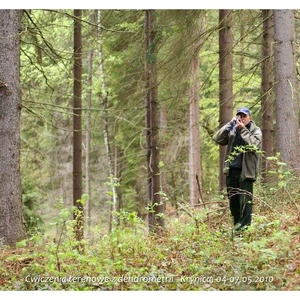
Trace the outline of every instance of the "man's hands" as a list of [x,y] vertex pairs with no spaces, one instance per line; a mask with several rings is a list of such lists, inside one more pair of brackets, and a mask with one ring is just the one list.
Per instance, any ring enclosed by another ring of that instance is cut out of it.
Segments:
[[231,121],[231,122],[235,123],[237,128],[240,129],[244,128],[245,126],[243,122],[242,123],[242,119],[237,116],[234,116]]
[[245,126],[243,122],[242,123],[242,119],[238,118],[238,116],[236,116],[236,127],[240,129],[244,128]]

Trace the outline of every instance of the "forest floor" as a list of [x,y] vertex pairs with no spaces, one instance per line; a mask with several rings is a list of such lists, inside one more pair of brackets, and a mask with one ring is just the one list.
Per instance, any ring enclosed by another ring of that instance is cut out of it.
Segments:
[[298,207],[292,202],[290,205],[267,206],[260,203],[256,208],[251,227],[241,234],[233,237],[227,207],[194,210],[186,208],[177,216],[167,217],[165,231],[159,235],[150,235],[142,221],[133,213],[123,213],[121,217],[121,225],[109,234],[95,238],[97,231],[93,232],[94,239],[83,240],[84,251],[78,251],[78,244],[74,238],[71,223],[62,222],[60,237],[56,240],[50,239],[43,235],[38,235],[17,244],[16,248],[0,247],[0,290],[7,291],[59,290],[96,291],[148,291],[152,290],[169,291],[251,291],[255,290],[272,291],[300,291],[300,231]]

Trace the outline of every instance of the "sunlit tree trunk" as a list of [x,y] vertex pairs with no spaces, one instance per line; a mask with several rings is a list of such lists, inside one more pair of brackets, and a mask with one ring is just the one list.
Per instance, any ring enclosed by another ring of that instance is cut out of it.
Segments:
[[111,230],[113,226],[117,224],[118,218],[116,213],[118,209],[118,196],[116,187],[117,185],[117,179],[114,166],[113,155],[110,138],[109,131],[109,108],[108,89],[106,81],[103,58],[102,38],[101,31],[101,12],[102,11],[98,10],[98,20],[99,28],[98,32],[99,44],[100,71],[101,82],[102,84],[101,88],[102,94],[102,101],[104,112],[104,128],[103,126],[104,139],[106,150],[107,158],[109,173],[109,182],[110,188],[112,192],[112,201],[110,217],[110,225],[109,229]]
[[190,203],[193,207],[197,207],[200,203],[204,203],[202,192],[202,173],[201,169],[200,130],[200,109],[199,105],[200,97],[200,79],[199,56],[201,47],[204,41],[202,35],[204,28],[205,19],[203,14],[200,13],[194,21],[195,30],[191,37],[193,41],[191,46],[190,69],[190,81],[188,97],[189,95],[189,189]]
[[275,40],[275,48],[274,52],[275,60],[275,77],[276,85],[275,89],[276,97],[276,135],[277,149],[281,154],[281,159],[296,171],[300,172],[300,160],[299,125],[299,94],[296,74],[295,53],[295,18],[293,10],[274,10]]
[[[167,113],[167,106],[162,103],[160,107],[160,133],[159,131],[160,139],[160,154],[161,158],[163,155],[163,159],[164,167],[163,165],[161,169],[160,167],[161,177],[161,190],[166,197],[168,194],[167,173],[165,170],[165,166],[166,162],[165,160],[167,156],[166,153],[167,145],[165,141],[167,136],[167,126],[168,122]],[[164,209],[166,209],[166,204],[164,201]]]
[[262,179],[265,183],[267,181],[268,161],[265,157],[269,157],[273,155],[273,120],[274,94],[273,90],[274,80],[274,59],[273,55],[274,35],[274,29],[273,10],[262,10],[263,22],[263,46],[262,50],[263,54],[262,73],[262,89],[261,110],[261,114],[262,122],[261,126],[263,138],[262,141],[262,150],[264,151],[264,155],[262,158]]
[[90,163],[91,141],[91,112],[90,114],[91,105],[92,91],[91,93],[92,85],[92,73],[91,73],[93,57],[93,50],[90,51],[89,60],[88,81],[89,89],[87,97],[87,104],[86,125],[86,147],[85,168],[85,181],[86,185],[85,187],[85,191],[88,196],[87,202],[86,205],[86,223],[88,228],[90,228],[91,224],[91,196]]
[[73,109],[73,205],[77,208],[74,214],[74,218],[76,221],[75,229],[76,239],[79,241],[83,239],[83,227],[84,223],[83,208],[83,204],[81,200],[82,196],[82,108],[81,104],[82,88],[82,45],[81,22],[82,10],[74,10],[74,17],[75,15],[74,24],[74,79],[73,92],[74,96]]
[[20,110],[21,106],[20,102],[20,42],[19,38],[20,22],[20,10],[0,10],[0,112],[0,139],[1,143],[0,150],[0,247],[4,245],[12,245],[24,238],[26,233],[24,223],[21,186],[20,163]]
[[199,59],[198,57],[199,53],[199,49],[197,49],[194,54],[191,61],[191,85],[189,89],[189,175],[190,197],[190,204],[195,207],[199,204],[202,199],[201,190],[202,189],[201,180],[202,176],[201,176],[200,153],[200,142],[199,119],[200,114],[199,111]]
[[[232,21],[231,10],[219,10],[219,28],[220,26],[219,35],[219,124],[220,128],[228,122],[232,118],[233,110],[233,57],[232,52],[233,42],[232,25]],[[226,182],[225,176],[223,173],[223,165],[225,157],[226,150],[226,146],[219,146],[219,190],[221,191],[225,188]]]

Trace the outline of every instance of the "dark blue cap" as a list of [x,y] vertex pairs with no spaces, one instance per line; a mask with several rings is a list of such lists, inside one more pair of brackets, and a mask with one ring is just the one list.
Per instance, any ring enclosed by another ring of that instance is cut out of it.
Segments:
[[237,111],[236,115],[239,115],[237,114],[242,113],[246,115],[251,115],[250,110],[246,107],[241,107],[243,108],[239,108]]

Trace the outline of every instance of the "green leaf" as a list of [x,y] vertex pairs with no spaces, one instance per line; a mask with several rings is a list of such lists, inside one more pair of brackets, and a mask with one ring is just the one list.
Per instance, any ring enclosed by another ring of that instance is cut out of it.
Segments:
[[16,243],[16,248],[23,248],[27,246],[27,240],[23,239],[25,240],[22,240]]

